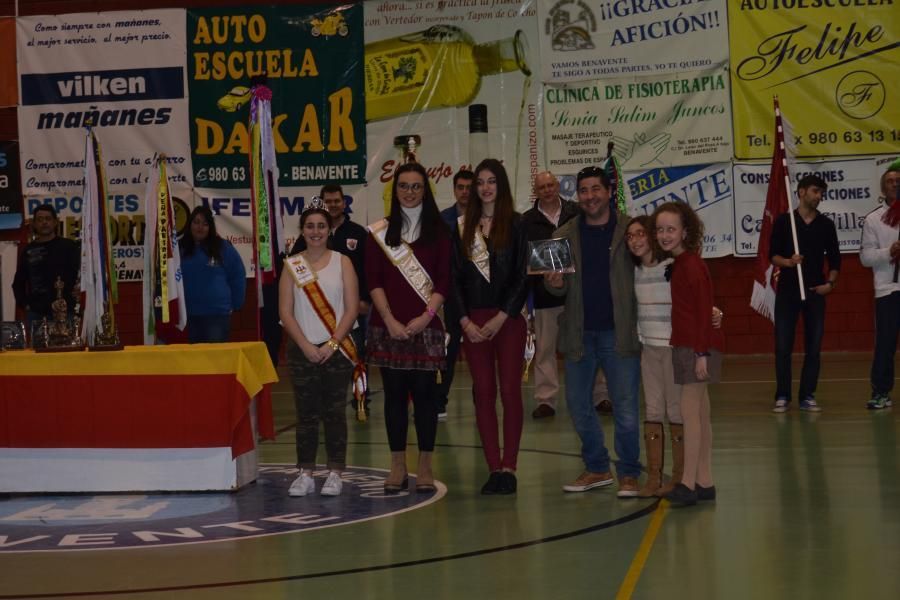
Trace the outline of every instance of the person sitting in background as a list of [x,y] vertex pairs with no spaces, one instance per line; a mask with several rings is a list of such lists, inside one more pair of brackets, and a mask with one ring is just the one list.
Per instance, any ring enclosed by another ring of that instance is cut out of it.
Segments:
[[232,244],[218,235],[211,210],[205,206],[198,206],[191,213],[189,219],[189,232],[181,238],[180,247],[188,321],[188,335],[190,343],[225,342],[229,341],[231,313],[240,309],[244,303],[246,284],[246,274],[242,259]]

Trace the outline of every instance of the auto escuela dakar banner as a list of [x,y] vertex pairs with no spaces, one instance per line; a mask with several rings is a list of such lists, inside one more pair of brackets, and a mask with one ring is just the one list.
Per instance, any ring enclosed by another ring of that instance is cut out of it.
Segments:
[[78,238],[81,220],[86,126],[92,125],[100,144],[108,185],[114,258],[119,281],[141,280],[144,227],[143,182],[152,159],[159,153],[166,153],[175,196],[190,193],[191,169],[185,71],[185,13],[181,10],[159,10],[21,17],[16,21],[20,97],[18,113],[22,182],[26,216],[31,215],[36,206],[50,202],[60,214],[64,237]]
[[[796,162],[792,174],[791,204],[793,208],[797,208],[796,182],[808,174],[817,174],[827,183],[827,190],[817,210],[830,218],[836,226],[841,252],[858,252],[862,233],[862,227],[865,216],[883,202],[880,190],[880,177],[892,160],[892,156],[849,160],[830,160],[823,162]],[[769,179],[770,164],[733,164],[735,256],[756,256],[759,235]]]
[[289,249],[299,234],[299,216],[306,202],[319,193],[321,184],[341,182],[351,204],[350,211],[359,212],[359,202],[353,199],[366,173],[366,141],[362,62],[363,32],[363,11],[361,3],[337,7],[263,6],[190,10],[187,17],[189,42],[188,68],[194,177],[194,204],[207,204],[216,216],[217,232],[236,247],[250,275],[253,249],[250,195],[248,173],[250,90],[253,78],[266,73],[265,83],[272,91],[273,138],[279,169],[279,194],[284,212],[285,240]]
[[797,157],[863,155],[895,152],[900,142],[900,103],[888,93],[895,90],[900,79],[900,22],[896,0],[793,1],[729,0],[730,51],[734,109],[735,156],[740,159],[769,158],[773,154],[772,97],[777,94],[782,112],[793,125]]
[[538,0],[538,18],[540,23],[541,81],[557,83],[626,76],[674,73],[709,68],[727,61],[728,55],[726,0]]
[[365,112],[362,69],[363,10],[360,3],[328,9],[299,6],[261,6],[188,10],[187,17],[189,48],[188,68],[194,183],[205,188],[249,188],[248,170],[250,93],[253,77],[266,76],[265,84],[272,90],[273,138],[280,171],[279,186],[316,186],[327,182],[364,183],[366,159]]

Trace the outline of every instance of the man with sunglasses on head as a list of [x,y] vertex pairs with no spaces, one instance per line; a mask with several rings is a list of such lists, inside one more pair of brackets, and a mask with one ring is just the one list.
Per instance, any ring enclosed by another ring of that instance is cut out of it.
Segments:
[[553,233],[553,237],[567,238],[571,246],[575,273],[545,275],[545,286],[550,293],[565,297],[564,311],[560,318],[558,348],[565,358],[567,406],[581,441],[585,471],[573,482],[562,487],[566,492],[582,492],[612,484],[614,480],[610,470],[610,456],[604,442],[604,434],[594,408],[593,391],[595,376],[599,369],[604,370],[613,406],[616,466],[619,483],[618,496],[622,498],[636,497],[639,491],[640,451],[638,394],[640,377],[640,345],[637,332],[637,305],[634,289],[634,266],[625,242],[627,220],[617,213],[611,201],[611,187],[609,177],[600,167],[588,167],[577,173],[577,196],[582,212]]

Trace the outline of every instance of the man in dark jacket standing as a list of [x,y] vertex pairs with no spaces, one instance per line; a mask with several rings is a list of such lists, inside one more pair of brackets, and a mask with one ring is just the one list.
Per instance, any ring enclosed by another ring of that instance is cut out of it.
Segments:
[[63,297],[67,302],[70,315],[74,310],[73,290],[79,275],[81,261],[79,244],[69,239],[58,237],[57,232],[59,223],[55,209],[50,205],[41,205],[35,209],[32,219],[33,241],[28,244],[20,255],[14,280],[12,285],[17,305],[26,311],[27,324],[45,317],[52,318],[51,304],[56,297],[55,282],[59,277],[63,284]]
[[[555,408],[559,387],[556,348],[558,329],[557,321],[563,310],[565,299],[551,294],[544,288],[542,275],[531,275],[529,279],[534,312],[535,352],[533,363],[536,407],[532,413],[532,418],[539,419],[555,415]],[[533,207],[523,214],[523,220],[529,241],[552,239],[554,231],[579,213],[579,209],[576,203],[564,200],[559,194],[560,185],[556,177],[548,170],[535,175],[534,188],[537,198]]]

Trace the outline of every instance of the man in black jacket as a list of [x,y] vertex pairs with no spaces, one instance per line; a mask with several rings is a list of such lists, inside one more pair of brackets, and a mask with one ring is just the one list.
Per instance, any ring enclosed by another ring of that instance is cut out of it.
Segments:
[[[535,354],[533,361],[535,390],[534,397],[537,405],[532,414],[535,420],[555,415],[556,398],[559,389],[556,347],[558,329],[557,320],[563,309],[565,298],[552,295],[544,288],[542,275],[533,275],[528,278],[532,295],[534,312]],[[523,214],[523,220],[529,241],[552,239],[554,231],[579,213],[578,203],[564,200],[559,194],[560,185],[556,177],[548,170],[535,175],[534,187],[537,198],[533,207]]]
[[63,282],[63,298],[67,301],[69,314],[73,313],[75,304],[72,293],[79,275],[81,261],[79,244],[72,240],[58,236],[57,231],[59,223],[55,209],[50,205],[41,205],[35,209],[32,219],[33,241],[26,245],[18,260],[17,270],[12,285],[17,305],[26,311],[26,318],[29,328],[31,322],[52,317],[51,304],[56,296],[55,283],[58,277]]

